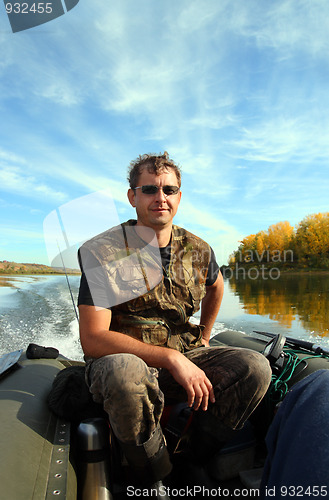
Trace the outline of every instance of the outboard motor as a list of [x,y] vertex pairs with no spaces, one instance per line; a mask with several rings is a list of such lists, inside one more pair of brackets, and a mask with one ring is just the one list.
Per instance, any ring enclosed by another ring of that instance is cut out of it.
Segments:
[[81,422],[77,430],[77,439],[79,470],[79,498],[82,500],[112,500],[113,498],[110,488],[110,457],[109,424],[104,418],[93,418]]

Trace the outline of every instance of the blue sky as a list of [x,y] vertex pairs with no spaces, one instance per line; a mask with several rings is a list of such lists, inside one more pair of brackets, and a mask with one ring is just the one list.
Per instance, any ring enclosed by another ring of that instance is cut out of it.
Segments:
[[[0,11],[0,260],[48,263],[42,223],[48,214],[63,204],[105,188],[110,189],[119,219],[123,221],[135,215],[126,200],[126,174],[128,163],[142,153],[168,151],[183,169],[183,196],[176,222],[207,240],[214,248],[220,264],[224,263],[243,237],[267,228],[272,224],[287,219],[293,226],[309,214],[328,211],[329,169],[329,70],[329,5],[327,0],[270,1],[260,0],[120,0],[80,0],[78,5],[63,16],[39,27],[13,34],[2,2]],[[83,223],[89,232],[94,226],[93,217],[84,216]]]

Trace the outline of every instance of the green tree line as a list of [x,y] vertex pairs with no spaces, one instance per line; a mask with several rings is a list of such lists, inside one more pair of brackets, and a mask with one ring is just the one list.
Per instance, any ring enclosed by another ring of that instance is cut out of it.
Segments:
[[294,227],[287,221],[277,223],[270,226],[267,231],[261,231],[256,234],[252,234],[243,238],[237,250],[230,255],[229,261],[229,265],[233,266],[238,263],[242,263],[246,265],[250,263],[254,265],[266,263],[278,267],[291,267],[314,268],[329,269],[329,212],[307,215],[305,218]]

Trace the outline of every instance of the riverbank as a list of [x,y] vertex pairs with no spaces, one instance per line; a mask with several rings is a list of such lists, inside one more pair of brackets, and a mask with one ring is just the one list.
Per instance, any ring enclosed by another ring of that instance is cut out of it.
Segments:
[[267,280],[277,280],[283,275],[291,276],[320,275],[329,276],[329,269],[314,268],[302,266],[279,266],[272,263],[268,264],[269,263],[264,264],[252,262],[253,263],[237,263],[233,266],[221,266],[221,271],[224,278],[229,280],[234,279],[238,280],[247,279],[256,280],[260,279]]
[[[46,265],[33,263],[19,263],[3,260],[5,261],[0,261],[0,275],[38,275],[58,275],[65,274],[64,268],[54,268]],[[76,275],[80,274],[80,271],[76,269],[66,269],[66,273],[71,275]]]

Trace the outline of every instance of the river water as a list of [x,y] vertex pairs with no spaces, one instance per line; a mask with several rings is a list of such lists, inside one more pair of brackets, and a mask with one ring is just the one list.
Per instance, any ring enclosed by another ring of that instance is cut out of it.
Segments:
[[[240,277],[225,280],[225,289],[223,303],[213,330],[213,334],[230,329],[242,331],[250,335],[256,330],[278,333],[320,344],[325,347],[329,348],[329,274],[313,273],[281,275],[279,279],[244,279]],[[83,359],[82,351],[79,343],[78,324],[65,276],[45,276],[41,275],[25,276],[0,276],[0,354],[27,347],[29,343],[55,347],[64,355],[76,359]],[[80,276],[70,276],[69,281],[76,302]]]

